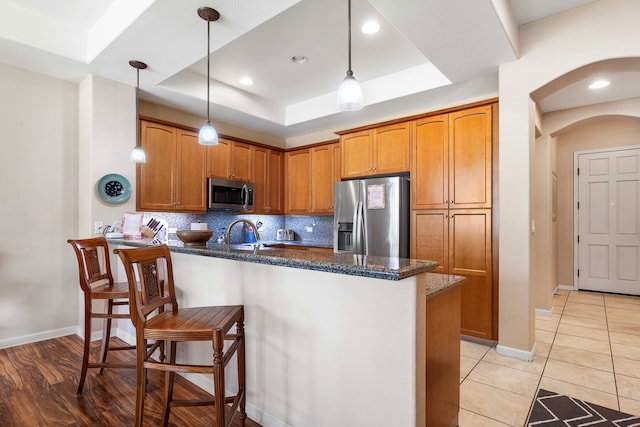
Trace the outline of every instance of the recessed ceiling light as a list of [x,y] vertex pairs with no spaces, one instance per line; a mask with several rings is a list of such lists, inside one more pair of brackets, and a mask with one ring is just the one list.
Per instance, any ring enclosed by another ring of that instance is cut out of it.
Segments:
[[246,76],[244,77],[242,77],[239,81],[241,84],[249,86],[253,84],[254,83],[252,79],[250,77]]
[[598,89],[606,87],[611,83],[607,80],[601,79],[598,79],[589,85],[589,89]]
[[380,29],[380,25],[375,21],[368,21],[361,27],[361,31],[366,34],[373,34],[377,33]]
[[308,60],[308,58],[306,56],[302,55],[298,55],[291,57],[291,61],[297,64],[303,64],[307,62]]

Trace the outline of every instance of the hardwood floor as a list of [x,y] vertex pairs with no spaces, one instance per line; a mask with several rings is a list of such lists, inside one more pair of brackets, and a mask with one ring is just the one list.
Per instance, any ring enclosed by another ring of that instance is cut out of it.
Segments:
[[[135,369],[105,369],[102,375],[97,375],[97,368],[88,371],[83,394],[76,395],[77,382],[79,378],[83,340],[75,335],[68,336],[0,350],[0,426],[132,426],[135,403]],[[147,395],[145,402],[145,425],[154,426],[159,425],[164,379],[162,373],[150,372],[148,376]],[[216,411],[211,407],[193,407],[189,408],[172,408],[169,426],[212,426]],[[175,385],[174,396],[189,398],[208,395],[203,390],[178,376]],[[112,352],[107,357],[135,363],[133,352]],[[92,357],[99,353],[99,342],[95,341],[92,350]],[[246,427],[261,427],[247,418]],[[236,417],[232,426],[241,426]]]

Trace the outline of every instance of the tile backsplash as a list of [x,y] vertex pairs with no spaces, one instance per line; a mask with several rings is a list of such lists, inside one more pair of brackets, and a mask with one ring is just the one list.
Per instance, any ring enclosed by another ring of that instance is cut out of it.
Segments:
[[[192,222],[206,222],[209,230],[214,230],[214,239],[224,234],[228,225],[237,218],[246,218],[255,224],[262,223],[261,239],[267,241],[276,240],[276,230],[284,228],[291,229],[295,232],[295,240],[312,243],[333,244],[333,216],[288,216],[240,214],[236,212],[212,211],[205,214],[168,213],[162,212],[146,212],[144,217],[153,217],[166,220],[169,227],[179,230],[189,230]],[[232,229],[231,238],[232,243],[238,243],[247,241],[247,230],[239,224]],[[169,239],[176,238],[170,234]]]

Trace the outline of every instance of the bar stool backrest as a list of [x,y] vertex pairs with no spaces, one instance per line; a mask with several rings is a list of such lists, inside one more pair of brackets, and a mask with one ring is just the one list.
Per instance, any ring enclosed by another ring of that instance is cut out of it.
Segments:
[[[149,315],[158,309],[161,311],[166,307],[174,311],[179,310],[175,294],[172,266],[170,252],[166,245],[160,245],[129,249],[117,249],[116,253],[121,257],[129,286],[129,300],[135,302],[135,309],[131,309],[132,320],[136,328],[143,327]],[[137,283],[140,288],[135,288]]]

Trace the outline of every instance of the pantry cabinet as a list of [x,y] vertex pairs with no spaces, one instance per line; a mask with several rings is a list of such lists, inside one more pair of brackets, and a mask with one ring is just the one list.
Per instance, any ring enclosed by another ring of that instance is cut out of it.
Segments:
[[198,144],[198,136],[195,132],[162,124],[140,120],[141,145],[147,156],[147,162],[137,165],[136,196],[136,209],[144,211],[161,211],[202,213],[206,212],[206,147]]
[[281,151],[269,149],[264,147],[254,146],[252,155],[253,161],[253,169],[252,174],[254,181],[254,209],[252,213],[260,213],[271,214],[282,213],[283,209],[282,193],[283,159],[283,154]]
[[207,147],[208,177],[218,178],[237,181],[252,181],[251,170],[251,163],[252,145],[247,143],[234,141],[224,138],[220,138],[218,144]]
[[411,171],[412,221],[411,258],[435,260],[439,265],[435,271],[440,273],[461,275],[467,278],[461,286],[461,334],[489,340],[497,339],[495,320],[497,284],[493,276],[494,251],[492,229],[493,213],[492,209],[493,161],[493,145],[495,136],[494,109],[496,104],[488,104],[412,120],[411,145],[412,160]]
[[410,168],[410,122],[401,122],[361,131],[341,135],[340,141],[341,149],[341,177],[345,179],[402,173],[408,172]]

